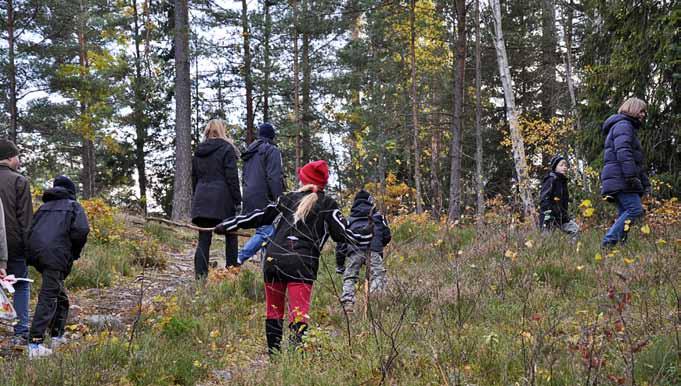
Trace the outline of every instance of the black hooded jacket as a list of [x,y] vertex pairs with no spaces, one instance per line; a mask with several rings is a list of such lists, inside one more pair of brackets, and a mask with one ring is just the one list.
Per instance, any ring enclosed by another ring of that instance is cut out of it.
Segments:
[[236,150],[231,144],[221,139],[210,139],[199,144],[192,161],[192,180],[193,186],[192,221],[198,225],[209,225],[204,220],[212,220],[216,223],[223,219],[235,215],[236,206],[241,205],[241,194],[238,175]]
[[338,243],[336,247],[336,254],[344,258],[350,255],[353,251],[358,252],[365,252],[369,250],[382,254],[384,248],[388,245],[392,238],[390,229],[384,218],[379,212],[375,211],[372,213],[373,203],[369,199],[361,198],[354,201],[348,221],[350,228],[356,231],[364,228],[369,225],[369,215],[372,214],[373,231],[373,237],[369,246],[360,247],[356,247],[346,243]]
[[540,223],[544,226],[550,227],[555,225],[559,226],[570,221],[570,217],[568,209],[569,200],[568,181],[566,176],[560,173],[555,172],[551,172],[543,179],[540,196]]
[[[273,223],[279,217],[275,233],[267,247],[267,251],[263,269],[265,282],[305,282],[310,283],[316,280],[319,266],[319,256],[326,241],[330,236],[334,241],[357,245],[368,246],[372,237],[370,229],[363,229],[357,232],[353,231],[343,217],[335,200],[327,196],[322,192],[293,192],[279,197],[278,203],[272,203],[263,210],[257,210],[250,213],[227,219],[219,225],[217,231],[226,232],[239,228],[255,228]],[[301,200],[309,194],[318,194],[318,200],[304,221],[294,222],[294,214]]]
[[79,258],[82,250],[86,243],[89,230],[89,224],[83,208],[75,199],[74,194],[65,188],[55,187],[44,192],[43,199],[44,203],[35,214],[28,238],[29,250],[29,264],[34,266],[41,272],[46,269],[59,271],[66,273],[70,272],[73,261]]
[[243,161],[243,190],[244,196],[243,209],[243,213],[248,213],[258,209],[263,209],[269,204],[277,201],[278,197],[282,195],[284,191],[284,179],[282,171],[282,160],[281,153],[277,146],[271,140],[264,138],[259,138],[251,144],[241,157]]

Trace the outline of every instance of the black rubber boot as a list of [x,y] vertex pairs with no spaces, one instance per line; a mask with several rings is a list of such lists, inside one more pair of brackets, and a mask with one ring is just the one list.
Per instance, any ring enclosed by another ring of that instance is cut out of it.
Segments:
[[308,325],[302,322],[294,323],[289,324],[289,328],[291,332],[289,339],[289,344],[293,350],[294,349],[298,348],[302,343],[303,338],[305,335]]
[[266,335],[269,355],[272,355],[280,351],[282,335],[283,335],[283,319],[266,319]]

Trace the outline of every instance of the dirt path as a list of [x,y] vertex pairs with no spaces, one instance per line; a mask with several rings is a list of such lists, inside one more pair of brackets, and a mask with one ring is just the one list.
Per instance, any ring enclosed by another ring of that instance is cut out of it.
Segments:
[[[127,329],[134,321],[138,308],[141,286],[143,282],[144,288],[143,305],[148,305],[155,296],[168,296],[180,289],[189,285],[194,282],[193,263],[193,249],[183,253],[167,252],[168,263],[164,269],[146,269],[145,274],[132,278],[123,278],[110,287],[100,288],[93,288],[69,292],[71,306],[67,326],[78,326],[65,335],[70,339],[82,339],[83,326],[92,326],[93,320],[100,319],[100,323],[106,323],[108,328]],[[0,357],[10,357],[21,354],[24,350],[11,346],[12,326],[5,324],[0,324]],[[31,305],[31,318],[35,306]],[[32,291],[39,291],[39,288],[33,287]]]

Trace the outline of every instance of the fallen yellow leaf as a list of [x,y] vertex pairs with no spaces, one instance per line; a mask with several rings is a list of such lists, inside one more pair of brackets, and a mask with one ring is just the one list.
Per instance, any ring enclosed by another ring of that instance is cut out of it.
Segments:
[[595,257],[595,261],[597,261],[597,262],[602,260],[603,259],[603,255],[602,257],[601,253],[596,253]]
[[641,227],[641,232],[646,235],[650,234],[651,232],[650,228],[648,224],[646,224]]

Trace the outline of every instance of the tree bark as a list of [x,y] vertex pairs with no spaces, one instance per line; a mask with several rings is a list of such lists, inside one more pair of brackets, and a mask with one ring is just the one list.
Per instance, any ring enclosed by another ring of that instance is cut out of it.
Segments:
[[293,82],[293,93],[294,99],[293,103],[294,107],[294,123],[296,132],[295,139],[295,165],[296,173],[302,165],[301,160],[302,155],[301,146],[300,101],[299,68],[299,57],[298,34],[298,7],[297,0],[292,0],[291,5],[293,9],[294,18],[293,23],[293,74],[294,77]]
[[477,188],[476,205],[476,216],[478,225],[483,224],[485,208],[484,195],[484,186],[482,173],[483,157],[482,129],[481,124],[482,109],[481,108],[481,56],[480,17],[479,0],[475,0],[476,43],[475,50],[475,68],[476,100],[476,114],[475,112],[476,126],[475,132],[476,140],[476,153],[475,157],[476,167],[476,184]]
[[9,102],[10,122],[8,139],[13,142],[17,143],[18,128],[17,99],[16,74],[15,59],[15,16],[13,0],[7,0],[7,24],[8,60],[9,95]]
[[175,0],[175,54],[176,76],[175,88],[176,110],[175,114],[176,122],[176,136],[175,140],[176,156],[172,216],[173,220],[185,220],[190,217],[191,187],[191,85],[190,78],[189,45],[188,0]]
[[[310,48],[311,40],[309,22],[304,28],[302,32],[302,45],[301,49],[302,69],[302,114],[301,118],[302,144],[302,158],[301,162],[304,164],[310,161],[311,157],[311,124],[312,120],[311,105],[311,77]],[[309,13],[307,0],[302,0],[303,20],[307,20]]]
[[556,51],[557,41],[555,26],[556,21],[555,16],[556,12],[555,7],[555,0],[541,0],[542,29],[541,48],[541,70],[542,84],[540,96],[542,106],[541,110],[543,119],[547,121],[551,119],[556,114],[557,106],[557,93],[558,95],[556,76],[556,70],[558,63]]
[[572,77],[572,51],[573,17],[573,8],[574,4],[571,0],[565,10],[564,28],[564,32],[566,48],[565,60],[566,72],[566,82],[567,84],[571,102],[572,115],[575,122],[575,128],[578,133],[581,132],[581,126],[580,117],[577,105],[575,88]]
[[416,192],[416,212],[419,214],[423,212],[421,182],[420,160],[419,135],[418,112],[418,98],[416,80],[417,82],[416,69],[415,40],[416,31],[415,30],[415,6],[416,0],[411,0],[410,5],[410,13],[409,17],[410,29],[410,47],[411,69],[411,95],[413,134],[414,148],[414,176]]
[[507,56],[502,27],[501,13],[499,0],[491,0],[491,4],[493,11],[495,34],[495,46],[506,106],[506,113],[509,126],[512,144],[512,151],[517,177],[517,183],[523,208],[523,212],[526,217],[533,215],[533,202],[525,153],[524,145],[524,141],[520,130],[513,92],[513,88]]
[[448,221],[454,222],[460,218],[461,214],[461,163],[463,124],[462,116],[463,112],[464,83],[465,67],[466,45],[466,9],[465,0],[456,0],[455,2],[457,21],[457,35],[454,78],[453,97],[453,117],[451,151],[450,189]]
[[[83,198],[88,199],[96,196],[96,164],[94,140],[95,138],[95,129],[90,122],[85,126],[81,127],[81,141],[82,145],[81,150],[82,164],[81,181],[83,185]],[[80,9],[78,34],[79,48],[79,71],[81,79],[85,79],[88,73],[89,65],[88,51],[86,33],[86,24],[89,16],[86,4],[81,0],[80,3]],[[79,107],[81,118],[81,124],[91,121],[89,119],[85,120],[84,117],[88,112],[87,100],[85,96],[85,90],[79,90]]]
[[[436,111],[434,116],[435,121],[431,128],[431,178],[432,204],[433,208],[432,215],[434,219],[439,220],[442,210],[442,195],[439,177],[440,161],[440,142],[441,138],[440,125],[440,112]],[[432,106],[437,106],[435,98],[433,98]]]
[[144,113],[144,100],[142,70],[142,57],[140,47],[140,41],[141,41],[137,0],[132,0],[133,16],[133,27],[135,51],[135,68],[134,91],[135,99],[133,115],[136,133],[135,144],[135,161],[138,174],[138,184],[140,191],[140,204],[144,213],[147,214],[147,179],[146,172],[145,151],[144,147],[147,139],[147,125]]
[[246,0],[242,0],[242,28],[244,55],[244,75],[246,94],[246,140],[249,144],[255,140],[254,118],[253,101],[253,85],[251,71],[250,33],[248,15],[248,8]]
[[270,77],[271,69],[270,50],[271,24],[272,22],[270,12],[270,0],[265,0],[264,3],[265,24],[264,31],[264,72],[263,95],[263,122],[269,122],[270,118],[269,108],[270,90]]

